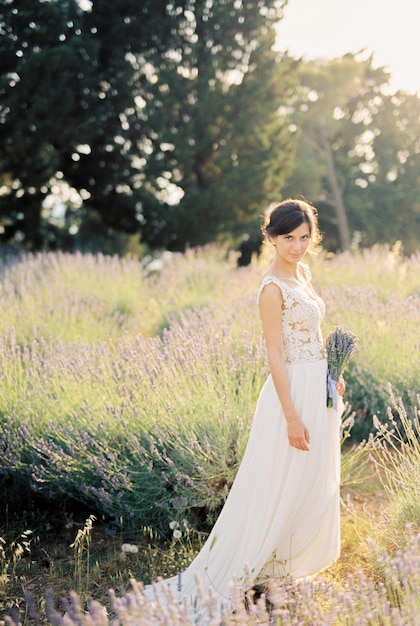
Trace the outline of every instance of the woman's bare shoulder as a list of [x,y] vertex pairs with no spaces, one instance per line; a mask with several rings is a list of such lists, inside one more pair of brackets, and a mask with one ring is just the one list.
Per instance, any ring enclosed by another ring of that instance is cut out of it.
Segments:
[[261,298],[268,303],[270,301],[272,302],[278,300],[282,301],[283,298],[281,281],[268,272],[264,274],[260,284],[257,296],[257,300],[258,304],[261,304]]

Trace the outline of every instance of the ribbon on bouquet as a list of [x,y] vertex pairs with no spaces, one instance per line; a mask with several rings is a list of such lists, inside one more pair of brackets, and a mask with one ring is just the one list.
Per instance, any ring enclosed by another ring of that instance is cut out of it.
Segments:
[[[327,375],[327,406],[332,406],[335,411],[338,407],[338,394],[336,386],[337,381],[332,378],[330,373],[328,370]],[[330,401],[331,399],[332,403]]]

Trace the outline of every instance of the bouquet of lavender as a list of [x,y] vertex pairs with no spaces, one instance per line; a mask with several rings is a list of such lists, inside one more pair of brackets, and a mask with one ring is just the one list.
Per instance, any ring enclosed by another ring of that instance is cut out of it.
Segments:
[[359,338],[349,330],[341,326],[337,326],[334,330],[327,334],[325,340],[325,344],[327,355],[328,370],[327,371],[327,406],[332,406],[335,410],[337,407],[338,395],[336,387],[336,383],[343,372],[349,360],[357,351],[357,342]]

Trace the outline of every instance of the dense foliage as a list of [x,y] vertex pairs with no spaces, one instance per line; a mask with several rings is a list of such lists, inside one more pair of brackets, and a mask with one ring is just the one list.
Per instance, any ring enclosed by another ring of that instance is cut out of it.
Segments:
[[260,245],[259,215],[270,203],[289,195],[303,195],[321,208],[321,225],[328,250],[348,250],[355,238],[367,246],[401,240],[408,254],[418,249],[419,205],[416,194],[420,176],[419,142],[420,98],[415,94],[390,93],[387,71],[374,65],[374,58],[349,54],[329,62],[301,62],[275,51],[275,26],[281,18],[285,0],[234,1],[177,0],[0,0],[0,238],[23,250],[55,249],[142,255],[148,248],[179,250],[219,240],[243,251],[243,264]]
[[3,175],[0,211],[4,240],[19,242],[28,250],[47,246],[67,249],[77,241],[78,248],[100,250],[110,229],[140,234],[143,241],[153,247],[179,249],[211,241],[236,227],[238,237],[263,206],[276,195],[290,168],[292,141],[286,121],[276,113],[291,83],[291,60],[278,65],[278,55],[272,49],[275,22],[281,17],[282,0],[243,2],[176,2],[95,0],[91,2],[24,0],[0,0],[0,80],[0,164]]

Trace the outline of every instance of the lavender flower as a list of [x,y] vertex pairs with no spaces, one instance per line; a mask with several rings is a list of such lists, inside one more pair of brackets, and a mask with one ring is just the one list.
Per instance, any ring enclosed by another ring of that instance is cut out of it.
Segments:
[[349,330],[341,326],[337,326],[334,330],[327,334],[325,340],[325,345],[327,353],[328,370],[327,375],[327,406],[333,406],[335,410],[337,407],[337,396],[336,383],[339,379],[352,356],[357,352],[357,343],[359,338]]

